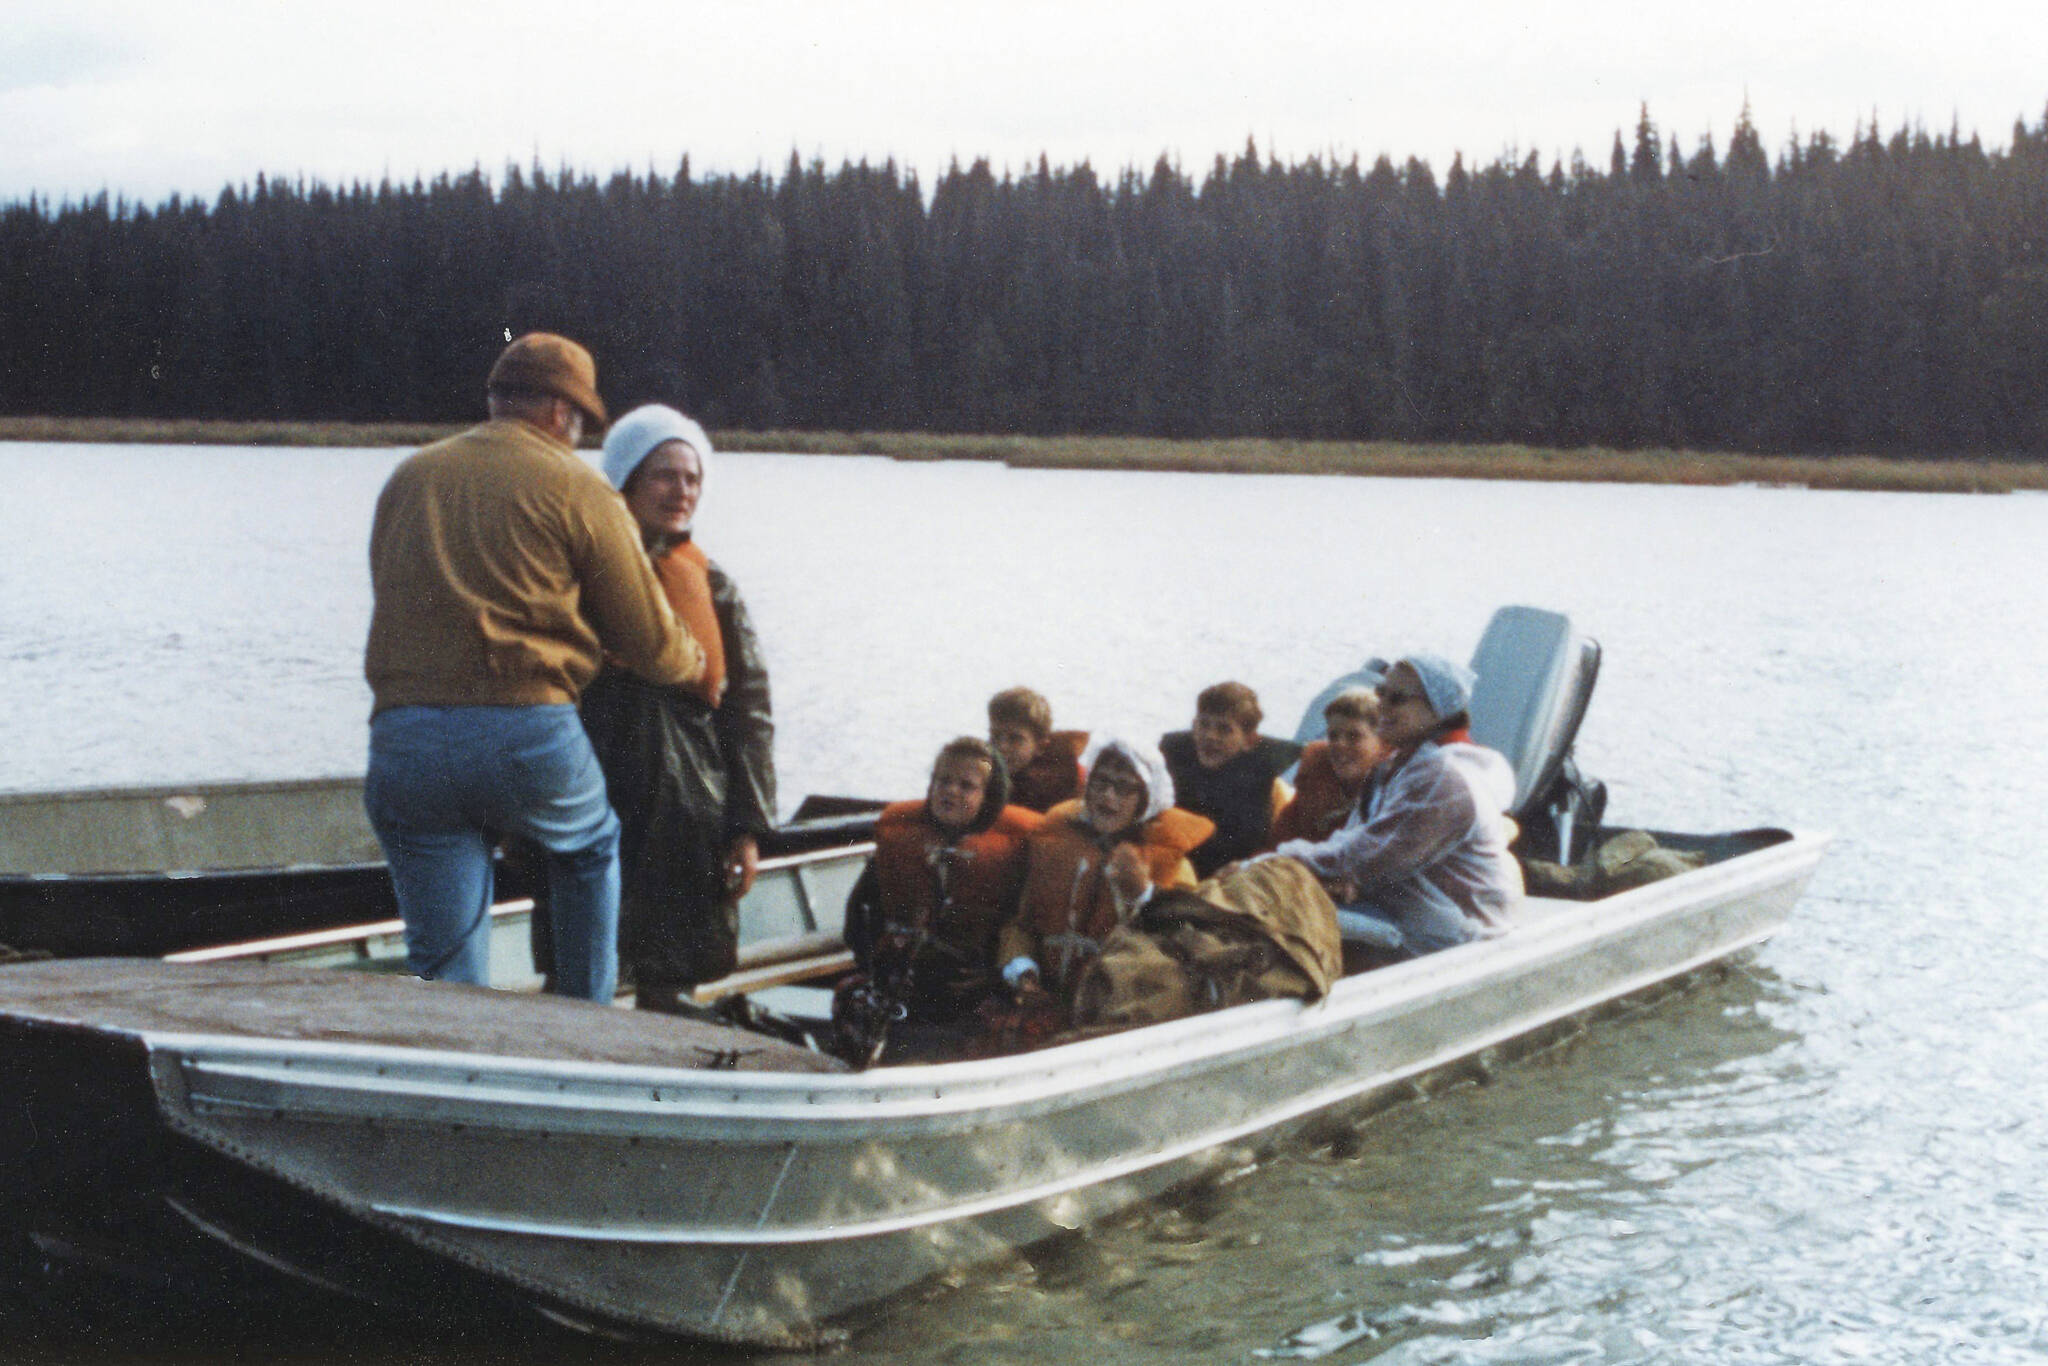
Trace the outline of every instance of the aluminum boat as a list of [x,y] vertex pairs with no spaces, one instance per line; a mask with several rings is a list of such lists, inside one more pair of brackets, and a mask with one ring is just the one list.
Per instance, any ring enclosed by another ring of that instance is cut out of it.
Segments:
[[[304,966],[301,945],[195,961],[77,960],[0,968],[0,1223],[35,1239],[43,1253],[106,1262],[198,1287],[243,1274],[423,1312],[509,1305],[588,1330],[789,1347],[816,1341],[847,1313],[944,1270],[990,1259],[1150,1197],[1299,1126],[1345,1120],[1418,1084],[1749,950],[1783,925],[1822,855],[1824,836],[1760,829],[1712,836],[1659,833],[1660,844],[1701,855],[1698,869],[1591,902],[1535,899],[1502,936],[1340,979],[1321,1001],[1271,1000],[1006,1057],[849,1071],[816,1053],[738,1030],[513,993]],[[1572,727],[1542,723],[1522,760],[1539,769],[1523,819],[1565,853],[1605,832],[1573,814],[1587,805],[1586,787],[1562,763]],[[1555,636],[1557,668],[1524,711],[1582,712],[1594,653],[1568,631]],[[829,923],[752,944],[746,969],[781,981],[832,943]],[[836,882],[858,866],[858,853],[822,851],[811,871]]]

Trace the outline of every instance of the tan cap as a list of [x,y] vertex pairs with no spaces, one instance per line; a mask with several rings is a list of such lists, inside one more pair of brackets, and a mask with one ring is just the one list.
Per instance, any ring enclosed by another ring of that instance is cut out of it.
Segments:
[[486,387],[552,395],[572,403],[600,428],[608,421],[604,405],[596,390],[595,363],[589,351],[568,338],[546,332],[533,332],[521,336],[505,348],[490,371]]

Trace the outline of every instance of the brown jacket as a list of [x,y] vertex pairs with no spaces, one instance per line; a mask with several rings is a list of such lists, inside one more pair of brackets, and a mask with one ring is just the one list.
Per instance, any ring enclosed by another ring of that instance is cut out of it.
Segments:
[[704,652],[676,620],[655,577],[633,519],[617,493],[569,447],[517,419],[497,419],[426,448],[399,464],[379,496],[369,544],[374,606],[364,664],[377,712],[403,705],[527,705],[575,702],[607,653],[654,683],[692,683],[704,670]]

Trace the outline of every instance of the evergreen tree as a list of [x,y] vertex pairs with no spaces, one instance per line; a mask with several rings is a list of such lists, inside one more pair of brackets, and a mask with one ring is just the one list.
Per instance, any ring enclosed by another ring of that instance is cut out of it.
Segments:
[[1545,171],[1537,157],[1452,162],[1440,181],[1425,161],[1282,162],[1249,143],[1195,179],[1169,158],[1107,178],[1040,158],[1020,174],[954,164],[929,189],[897,166],[790,161],[778,174],[621,173],[604,180],[538,164],[344,188],[265,174],[207,200],[24,202],[0,206],[0,412],[458,421],[476,413],[478,380],[509,331],[560,329],[592,344],[612,402],[677,401],[719,426],[1303,436],[1702,446],[1764,451],[2048,454],[2048,115],[1990,150],[1973,134],[1859,123],[1845,145],[1822,132],[1792,137],[1773,166],[1744,103],[1722,155],[1705,135],[1689,159],[1641,106],[1631,146],[1617,129],[1605,173],[1577,152]]

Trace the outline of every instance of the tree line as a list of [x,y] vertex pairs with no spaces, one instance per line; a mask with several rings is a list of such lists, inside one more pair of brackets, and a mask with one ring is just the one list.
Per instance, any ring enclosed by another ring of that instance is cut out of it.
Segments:
[[789,163],[781,174],[588,174],[532,168],[343,187],[262,177],[204,200],[13,202],[0,211],[0,412],[25,415],[463,421],[479,412],[481,378],[508,332],[562,330],[593,348],[608,400],[679,402],[714,427],[1428,440],[1816,453],[2048,455],[2048,118],[1988,151],[1975,136],[1860,127],[1846,145],[1817,132],[1768,154],[1745,109],[1723,152],[1708,135],[1687,152],[1644,111],[1630,140],[1617,133],[1606,165],[1505,155],[1482,167],[1263,157],[1254,144],[1194,175],[1169,159],[1107,179],[1086,164],[997,175],[986,162],[950,167],[929,189],[896,165]]

